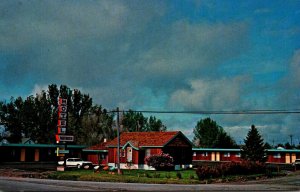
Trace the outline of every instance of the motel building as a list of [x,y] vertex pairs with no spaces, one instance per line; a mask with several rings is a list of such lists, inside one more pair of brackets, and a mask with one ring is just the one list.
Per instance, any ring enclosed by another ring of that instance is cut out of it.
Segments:
[[84,155],[87,159],[89,161],[93,163],[93,165],[95,165],[106,166],[108,163],[108,148],[106,147],[107,143],[106,139],[103,140],[105,141],[101,143],[96,145],[91,146],[82,150],[82,151]]
[[[148,156],[162,153],[166,153],[173,157],[174,161],[175,169],[185,168],[192,165],[226,162],[237,162],[241,161],[241,149],[200,148],[192,148],[192,144],[188,138],[180,131],[169,131],[165,132],[124,132],[120,134],[120,169],[144,169],[149,170],[154,169],[146,165],[144,159]],[[58,154],[67,157],[79,157],[85,160],[89,160],[95,165],[97,165],[117,167],[117,147],[118,139],[116,138],[110,141],[104,142],[89,147],[82,145],[75,145],[69,144],[62,146],[62,144],[42,144],[36,143],[29,139],[23,139],[21,143],[0,143],[0,165],[16,165],[23,166],[36,165],[45,166],[46,164],[55,167],[57,164],[58,156],[57,149],[63,148],[66,154]],[[291,166],[296,159],[300,159],[300,149],[289,149],[279,148],[277,149],[270,149],[266,150],[267,160],[267,164],[278,165]]]
[[[173,157],[175,168],[176,169],[187,167],[192,164],[192,144],[188,138],[180,131],[173,131],[169,132],[125,132],[121,133],[120,138],[120,169],[144,169],[149,170],[154,168],[150,167],[145,163],[144,159],[148,156],[162,153],[166,153]],[[108,165],[113,167],[117,167],[117,146],[118,142],[117,137],[107,143],[106,146],[108,150]]]
[[[44,144],[36,143],[29,138],[25,138],[19,143],[12,143],[4,142],[0,143],[0,165],[9,166],[25,167],[27,166],[38,167],[42,168],[46,166],[55,168],[59,157],[56,150],[63,146],[59,144]],[[87,147],[83,145],[66,145],[68,153],[63,155],[71,157],[82,157],[82,150]]]
[[[241,149],[229,149],[207,148],[193,148],[193,164],[196,164],[202,162],[232,162],[230,161],[237,162],[242,161],[241,156]],[[277,149],[270,149],[266,150],[267,159],[267,163],[272,164],[292,164],[296,159],[300,159],[300,150],[298,149],[288,149],[281,148]]]

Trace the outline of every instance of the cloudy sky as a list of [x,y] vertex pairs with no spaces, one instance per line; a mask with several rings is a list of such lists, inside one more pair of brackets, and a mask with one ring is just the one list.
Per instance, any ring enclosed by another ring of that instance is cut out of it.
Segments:
[[[223,1],[217,0],[184,1],[180,0],[165,1],[105,0],[98,1],[80,0],[67,1],[63,0],[26,0],[0,0],[0,100],[9,100],[11,96],[15,97],[20,96],[25,97],[45,89],[50,84],[64,84],[90,94],[94,102],[110,109],[115,108],[141,110],[200,110],[204,111],[217,110],[249,110],[272,109],[289,110],[300,109],[300,1],[294,0],[244,0],[240,1],[232,0]],[[218,122],[238,143],[242,142],[252,123],[256,125],[266,141],[284,143],[290,141],[289,135],[293,135],[294,143],[300,143],[300,114],[262,115],[214,115],[152,114],[162,119],[170,130],[181,130],[192,138],[192,130],[200,118],[210,117]]]

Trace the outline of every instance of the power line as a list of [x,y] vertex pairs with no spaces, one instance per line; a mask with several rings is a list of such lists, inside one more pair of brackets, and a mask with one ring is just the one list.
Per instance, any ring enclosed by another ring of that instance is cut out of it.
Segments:
[[[298,109],[294,110],[231,110],[225,111],[227,110],[213,111],[200,111],[202,110],[196,111],[173,111],[153,110],[124,110],[121,112],[132,112],[147,113],[166,114],[195,114],[210,115],[214,114],[219,115],[234,115],[238,114],[243,115],[262,115],[267,114],[265,115],[272,114],[300,114],[300,110]],[[111,111],[107,112],[110,113],[114,113],[118,111],[113,110]]]

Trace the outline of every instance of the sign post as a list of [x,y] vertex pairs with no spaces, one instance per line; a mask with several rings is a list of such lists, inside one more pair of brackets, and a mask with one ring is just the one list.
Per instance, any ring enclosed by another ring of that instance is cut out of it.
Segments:
[[65,167],[65,155],[69,153],[69,150],[66,149],[66,142],[70,142],[74,141],[74,136],[70,135],[66,135],[67,129],[67,99],[59,98],[58,107],[58,121],[57,126],[56,143],[59,144],[64,144],[61,146],[57,147],[56,152],[58,158],[59,156],[60,160],[64,160],[64,164],[63,166],[59,166],[58,164],[57,170],[60,171],[64,171]]

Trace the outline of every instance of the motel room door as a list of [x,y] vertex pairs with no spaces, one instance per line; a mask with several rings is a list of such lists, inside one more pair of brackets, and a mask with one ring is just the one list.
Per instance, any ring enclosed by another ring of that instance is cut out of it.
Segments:
[[132,162],[132,147],[127,147],[127,162]]

